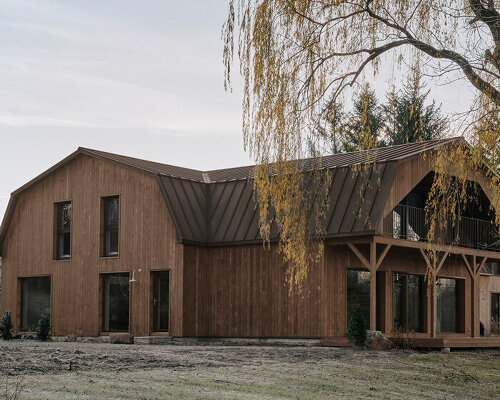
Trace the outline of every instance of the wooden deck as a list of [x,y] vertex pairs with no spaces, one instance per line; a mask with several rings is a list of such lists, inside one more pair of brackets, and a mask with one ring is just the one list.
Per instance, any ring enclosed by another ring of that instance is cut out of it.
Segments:
[[[476,338],[459,336],[447,337],[434,337],[436,338],[418,336],[420,337],[409,337],[408,339],[413,347],[432,348],[500,348],[500,336],[482,337]],[[321,339],[321,345],[329,347],[349,347],[353,345],[348,341],[346,337],[325,337]]]

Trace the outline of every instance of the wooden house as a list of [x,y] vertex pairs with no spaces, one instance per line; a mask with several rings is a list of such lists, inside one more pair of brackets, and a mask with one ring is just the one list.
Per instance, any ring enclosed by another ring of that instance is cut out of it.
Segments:
[[99,336],[122,331],[134,336],[278,338],[319,338],[324,345],[345,345],[348,321],[354,307],[360,307],[369,328],[390,336],[404,331],[422,346],[450,347],[499,346],[498,313],[500,247],[494,244],[494,216],[489,207],[491,191],[482,175],[473,177],[480,186],[479,205],[465,210],[456,228],[462,229],[459,243],[435,246],[437,281],[429,286],[425,281],[427,244],[423,208],[433,173],[430,154],[446,145],[452,149],[460,139],[449,139],[381,148],[375,151],[338,154],[321,158],[321,165],[332,174],[324,253],[320,263],[311,267],[300,293],[286,287],[285,267],[275,244],[265,250],[259,233],[258,212],[253,193],[252,166],[210,171],[198,171],[89,149],[81,148],[13,193],[0,230],[1,272],[1,312],[11,311],[15,331],[32,331],[42,313],[50,313],[53,335]]

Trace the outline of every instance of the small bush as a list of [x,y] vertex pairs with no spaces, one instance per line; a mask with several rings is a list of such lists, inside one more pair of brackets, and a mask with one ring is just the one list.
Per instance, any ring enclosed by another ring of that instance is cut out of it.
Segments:
[[347,335],[349,341],[353,343],[358,346],[363,346],[366,344],[367,336],[365,321],[364,322],[363,316],[359,307],[357,307],[354,312],[349,323]]
[[11,315],[9,311],[6,311],[4,317],[3,315],[0,319],[0,337],[5,340],[10,340],[12,339],[12,335],[11,331],[13,327],[11,319]]
[[42,314],[39,321],[36,329],[37,339],[43,341],[47,341],[49,337],[50,329],[50,319],[49,315],[46,314]]
[[409,334],[399,329],[395,329],[394,333],[390,339],[392,342],[395,348],[402,350],[408,350],[413,348],[413,340],[410,338]]

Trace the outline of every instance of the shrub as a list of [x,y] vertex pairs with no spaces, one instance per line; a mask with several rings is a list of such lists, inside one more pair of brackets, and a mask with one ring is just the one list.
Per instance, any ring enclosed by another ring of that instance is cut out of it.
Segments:
[[390,339],[392,342],[395,348],[402,350],[408,350],[413,348],[413,341],[410,337],[409,334],[399,329],[395,329],[393,334],[391,338]]
[[50,319],[49,315],[45,314],[42,314],[39,321],[36,329],[37,337],[38,340],[45,341],[49,338],[50,328]]
[[4,317],[3,315],[0,319],[0,337],[5,340],[9,340],[12,339],[12,335],[11,331],[13,327],[11,319],[11,315],[9,311],[6,311]]
[[357,307],[354,312],[349,323],[347,335],[349,341],[353,343],[358,346],[364,346],[366,342],[367,338],[366,326],[364,321],[363,316],[359,307]]

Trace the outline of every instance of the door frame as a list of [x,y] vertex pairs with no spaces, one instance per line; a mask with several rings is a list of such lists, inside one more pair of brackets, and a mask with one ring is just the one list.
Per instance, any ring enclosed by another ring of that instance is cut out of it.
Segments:
[[[172,282],[172,270],[169,268],[162,269],[151,269],[149,272],[149,294],[148,298],[149,310],[149,331],[151,336],[170,336],[171,324],[171,316]],[[155,282],[154,275],[160,273],[168,273],[169,279],[168,314],[168,331],[156,331],[154,325],[154,307],[153,302],[155,290],[154,284]]]

